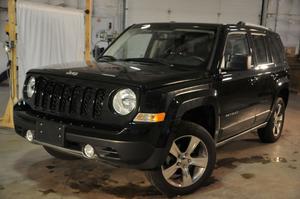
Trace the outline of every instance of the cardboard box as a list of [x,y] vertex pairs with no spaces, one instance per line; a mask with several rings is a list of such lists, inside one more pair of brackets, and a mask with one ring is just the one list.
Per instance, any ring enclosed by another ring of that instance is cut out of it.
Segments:
[[287,56],[288,57],[295,57],[296,55],[296,47],[287,47],[285,48],[285,52]]

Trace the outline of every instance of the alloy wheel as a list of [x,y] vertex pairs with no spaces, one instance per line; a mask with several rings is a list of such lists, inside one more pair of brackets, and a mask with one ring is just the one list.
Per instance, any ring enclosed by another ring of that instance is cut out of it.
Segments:
[[282,108],[283,108],[282,104],[278,104],[276,110],[274,114],[274,124],[273,128],[272,132],[273,130],[273,135],[276,137],[280,135],[282,129],[283,123],[284,114]]
[[201,178],[205,171],[208,163],[208,153],[207,148],[203,141],[197,137],[192,135],[185,135],[174,140],[166,160],[162,167],[161,166],[163,176],[168,183],[176,187],[187,187],[192,185],[198,181]]

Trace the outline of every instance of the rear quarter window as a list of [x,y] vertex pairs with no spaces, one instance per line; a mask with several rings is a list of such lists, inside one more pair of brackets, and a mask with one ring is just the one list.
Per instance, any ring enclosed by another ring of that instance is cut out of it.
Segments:
[[274,64],[283,64],[285,59],[284,50],[284,48],[281,41],[279,36],[277,35],[273,35],[269,37],[269,42],[270,48],[274,62],[276,63]]
[[253,42],[254,46],[254,48],[256,59],[258,65],[263,64],[270,63],[271,61],[269,56],[267,47],[265,39],[266,36],[264,35],[252,35]]

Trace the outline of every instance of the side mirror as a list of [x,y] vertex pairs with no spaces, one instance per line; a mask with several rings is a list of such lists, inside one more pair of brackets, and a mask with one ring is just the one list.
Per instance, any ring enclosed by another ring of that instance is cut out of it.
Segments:
[[97,60],[101,57],[105,50],[105,48],[103,47],[100,48],[99,46],[95,46],[95,48],[93,50],[93,56],[95,59],[96,60]]

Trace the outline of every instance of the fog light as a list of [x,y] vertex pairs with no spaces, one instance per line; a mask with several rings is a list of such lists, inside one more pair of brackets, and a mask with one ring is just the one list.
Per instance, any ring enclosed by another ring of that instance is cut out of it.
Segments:
[[94,148],[90,145],[88,144],[84,146],[83,151],[85,157],[91,159],[95,158],[96,155],[95,154]]
[[26,139],[30,142],[32,142],[34,138],[34,134],[33,131],[29,130],[26,132]]

